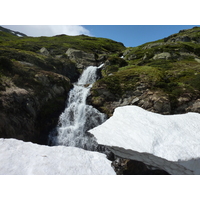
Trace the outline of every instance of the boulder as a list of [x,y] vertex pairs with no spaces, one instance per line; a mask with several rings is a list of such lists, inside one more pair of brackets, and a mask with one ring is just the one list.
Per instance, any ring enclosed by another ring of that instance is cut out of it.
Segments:
[[194,101],[194,103],[186,109],[188,110],[186,111],[191,112],[196,112],[200,113],[200,99],[196,99],[198,100]]
[[199,58],[195,58],[195,62],[196,60],[199,64],[200,63],[200,59]]
[[149,49],[155,47],[164,45],[164,43],[159,43],[161,42],[157,43],[154,43],[146,45],[142,48],[144,50]]
[[48,50],[44,47],[43,47],[39,50],[42,55],[49,56],[50,54]]
[[167,52],[162,52],[164,53],[155,54],[153,58],[154,60],[163,59],[167,60],[171,58],[171,54]]
[[75,62],[76,62],[78,68],[80,69],[84,69],[86,67],[91,65],[92,66],[96,66],[97,64],[96,57],[95,59],[95,54],[91,53],[88,53],[83,51],[70,48],[66,51],[66,54],[69,58],[70,59]]

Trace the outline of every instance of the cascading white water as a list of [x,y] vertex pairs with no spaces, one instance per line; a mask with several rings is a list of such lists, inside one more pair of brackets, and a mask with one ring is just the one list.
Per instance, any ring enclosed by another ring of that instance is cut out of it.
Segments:
[[50,140],[53,145],[61,145],[78,147],[90,150],[95,148],[96,143],[94,137],[90,135],[86,131],[99,125],[104,122],[106,118],[104,114],[100,112],[91,106],[86,104],[86,99],[88,95],[93,83],[97,80],[97,69],[103,66],[102,65],[98,67],[90,66],[85,69],[83,73],[76,84],[74,84],[74,88],[70,91],[67,106],[65,110],[61,115],[59,119],[59,123],[56,129],[57,135],[55,136],[50,135]]

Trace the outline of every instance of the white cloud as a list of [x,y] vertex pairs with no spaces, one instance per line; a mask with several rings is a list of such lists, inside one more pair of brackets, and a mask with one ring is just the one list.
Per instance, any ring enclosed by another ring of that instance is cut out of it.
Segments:
[[52,36],[61,34],[72,35],[79,35],[83,34],[87,35],[91,35],[89,30],[88,30],[82,26],[78,25],[3,25],[3,27],[7,28],[12,30],[21,32],[29,36],[35,36],[33,37],[44,36]]

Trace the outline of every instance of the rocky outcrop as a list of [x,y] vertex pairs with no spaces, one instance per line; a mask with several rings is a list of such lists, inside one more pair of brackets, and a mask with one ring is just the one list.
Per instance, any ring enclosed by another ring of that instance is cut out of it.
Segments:
[[175,35],[172,35],[164,39],[164,42],[181,42],[179,41],[184,42],[191,42],[192,40],[190,37],[186,36],[177,36],[177,34],[173,34]]
[[192,102],[191,101],[189,105],[186,109],[186,111],[189,112],[195,112],[200,113],[200,99],[198,99]]
[[106,56],[104,55],[98,56],[97,54],[93,53],[88,53],[81,50],[78,50],[70,48],[66,51],[66,55],[70,58],[69,59],[75,62],[78,69],[83,69],[88,66],[98,66],[104,62],[106,58]]
[[154,43],[148,44],[146,45],[142,48],[143,50],[150,49],[154,47],[156,47],[164,45],[164,43],[162,42],[156,42]]
[[40,50],[40,52],[42,55],[49,56],[50,54],[48,50],[44,47],[43,46]]
[[153,59],[155,60],[160,59],[166,59],[167,60],[171,58],[171,54],[167,52],[162,52],[164,53],[161,53],[154,55]]
[[[1,84],[2,87],[0,93],[0,138],[13,138],[20,139],[26,141],[30,141],[42,144],[45,144],[50,130],[56,126],[58,119],[60,114],[64,108],[67,95],[70,89],[71,85],[69,78],[57,73],[46,71],[39,69],[34,65],[30,63],[24,62],[20,62],[16,61],[11,63],[11,67],[10,71],[3,71],[3,73],[7,75],[2,75]],[[2,66],[7,62],[3,62]],[[23,70],[28,69],[28,72]]]
[[[114,96],[114,95],[105,88],[101,87],[102,86],[96,87],[97,83],[93,89],[92,88],[91,94],[88,99],[89,104],[90,103],[99,110],[103,112],[107,113],[108,116],[111,116],[115,108],[122,106],[131,105],[137,105],[147,110],[157,113],[165,114],[169,114],[172,112],[171,107],[171,103],[170,99],[168,95],[160,91],[157,91],[149,90],[145,84],[141,84],[137,86],[135,90],[127,92],[121,97]],[[181,106],[184,103],[182,102]]]
[[198,27],[194,27],[191,29],[180,30],[179,33],[173,34],[165,38],[164,37],[164,42],[169,42],[167,43],[173,42],[171,43],[180,42],[189,42],[198,43],[200,42],[199,37],[194,33],[198,33],[199,31]]
[[102,112],[106,113],[108,116],[112,116],[115,108],[128,105],[136,105],[149,111],[162,114],[174,114],[190,112],[195,112],[200,113],[200,100],[190,94],[182,94],[179,98],[175,99],[166,93],[158,90],[157,91],[151,90],[141,84],[141,86],[139,86],[133,91],[126,92],[122,97],[118,97],[113,94],[108,90],[99,85],[99,87],[92,88],[91,94],[88,98],[88,103],[93,105],[96,108]]

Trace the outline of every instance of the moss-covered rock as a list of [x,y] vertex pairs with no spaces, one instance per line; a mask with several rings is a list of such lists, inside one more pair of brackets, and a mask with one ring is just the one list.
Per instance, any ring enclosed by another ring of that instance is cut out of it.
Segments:
[[106,62],[104,64],[102,72],[102,75],[105,76],[112,74],[113,72],[117,72],[119,69],[120,68],[126,66],[127,66],[128,63],[123,59],[119,57],[118,58],[115,54],[114,56],[112,55],[110,56],[108,56]]

